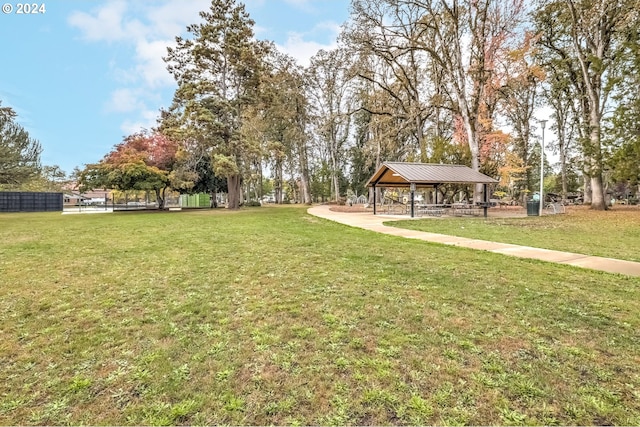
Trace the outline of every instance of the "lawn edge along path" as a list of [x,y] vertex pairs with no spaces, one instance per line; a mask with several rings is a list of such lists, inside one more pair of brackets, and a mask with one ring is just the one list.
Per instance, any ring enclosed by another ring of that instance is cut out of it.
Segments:
[[618,274],[640,277],[640,263],[630,261],[565,252],[497,242],[459,237],[427,232],[397,228],[385,225],[385,221],[393,220],[398,218],[384,215],[374,215],[370,213],[347,213],[331,211],[329,205],[318,205],[309,208],[307,212],[311,215],[350,226],[385,234],[442,244],[462,247],[496,253],[515,257],[533,259]]

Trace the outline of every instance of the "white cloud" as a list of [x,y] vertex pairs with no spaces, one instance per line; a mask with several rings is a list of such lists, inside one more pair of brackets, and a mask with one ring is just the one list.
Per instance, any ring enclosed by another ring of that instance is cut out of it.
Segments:
[[[298,63],[306,67],[310,64],[310,58],[316,54],[320,50],[329,50],[337,48],[337,37],[340,32],[340,25],[330,21],[326,21],[318,24],[312,28],[309,32],[305,33],[291,32],[288,36],[287,40],[283,46],[277,45],[279,49],[296,59]],[[304,40],[311,35],[316,35],[319,33],[324,34],[329,33],[327,38],[325,34],[325,39],[331,40],[329,44],[325,44],[315,41]]]
[[[160,107],[158,94],[176,85],[162,58],[167,55],[167,47],[175,47],[175,36],[185,33],[186,26],[201,21],[199,12],[209,8],[211,0],[138,0],[134,1],[118,0],[105,0],[89,11],[76,11],[69,16],[68,23],[79,31],[81,38],[88,42],[114,44],[121,53],[123,48],[132,50],[130,57],[116,56],[109,64],[112,78],[120,87],[111,93],[111,98],[105,102],[107,113],[124,113],[134,117],[122,125],[123,130],[137,130],[155,125],[156,113],[147,109],[152,106]],[[333,22],[322,22],[304,33],[290,33],[285,43],[277,47],[297,59],[301,65],[308,66],[311,58],[321,49],[329,50],[337,46],[335,40],[341,28]],[[283,0],[288,4],[303,11],[313,13],[314,7],[311,0]],[[248,4],[259,7],[269,5],[267,0],[247,0]],[[255,25],[254,32],[268,38],[268,29]],[[320,35],[322,40],[332,40],[325,44],[311,40]]]
[[[128,41],[134,43],[142,39],[151,40],[172,37],[184,31],[185,27],[199,19],[198,12],[207,8],[210,3],[208,0],[168,0],[159,6],[157,1],[141,0],[134,2],[127,2],[123,0],[110,0],[90,13],[78,11],[72,13],[67,20],[70,25],[79,29],[84,39],[90,41]],[[141,16],[139,19],[126,18],[133,15]]]
[[138,120],[125,120],[120,128],[124,133],[126,135],[130,135],[141,131],[145,129],[150,129],[157,125],[157,112],[149,110],[144,110],[140,112]]
[[173,77],[167,70],[163,57],[167,55],[167,47],[175,46],[175,36],[184,32],[187,25],[200,21],[199,11],[208,9],[211,0],[163,0],[139,0],[135,2],[129,2],[122,0],[107,0],[89,12],[77,11],[71,14],[68,19],[69,25],[79,30],[80,37],[87,42],[114,44],[132,49],[132,56],[124,58],[120,56],[109,63],[112,77],[121,87],[113,91],[110,98],[105,104],[105,110],[110,113],[126,114],[135,118],[125,121],[122,125],[122,130],[130,133],[155,126],[158,112],[149,110],[147,105],[157,105],[159,101],[158,92],[175,84]]
[[140,94],[137,90],[126,88],[120,88],[111,93],[111,97],[106,106],[106,111],[118,113],[128,113],[142,110],[146,107],[144,103],[140,98]]
[[315,11],[315,9],[311,4],[311,0],[284,0],[284,2],[290,5],[299,9],[310,13]]
[[321,49],[329,50],[334,46],[328,46],[312,41],[305,41],[302,35],[297,33],[291,33],[289,36],[284,46],[277,45],[278,49],[296,59],[299,64],[306,67],[310,64],[310,59]]
[[151,26],[159,37],[166,38],[171,38],[184,32],[186,26],[199,21],[199,11],[208,10],[211,4],[210,0],[192,0],[188,1],[180,0],[168,0],[165,4],[148,9],[147,14]]
[[[262,7],[266,5],[267,4],[267,0],[245,0],[243,3],[248,7]],[[210,2],[208,2],[208,5],[210,5]]]
[[333,21],[323,21],[325,22],[320,22],[314,26],[314,31],[316,32],[325,31],[323,32],[329,31],[335,39],[340,32],[341,30],[341,25]]
[[261,39],[259,38],[265,38],[260,36],[264,34],[269,34],[267,33],[271,30],[268,27],[262,26],[256,24],[256,25],[253,26],[253,30],[256,37],[256,38]]
[[163,59],[167,54],[167,47],[175,44],[173,41],[163,40],[150,41],[142,40],[137,43],[136,49],[138,64],[135,69],[137,73],[148,87],[153,88],[174,85],[174,80],[172,76],[166,69],[166,64]]
[[[110,64],[116,79],[121,82],[142,84],[150,88],[173,85],[173,77],[167,72],[163,57],[167,53],[166,48],[175,44],[174,37],[184,31],[187,24],[197,21],[199,12],[208,1],[202,0],[185,2],[181,0],[170,0],[159,6],[156,2],[147,2],[143,1],[126,3],[121,0],[114,0],[106,3],[91,13],[75,12],[68,19],[70,25],[79,29],[83,38],[91,42],[115,42],[131,46],[135,49],[134,65],[124,69],[118,62]],[[134,13],[139,19],[126,18]]]
[[99,8],[93,15],[88,13],[79,11],[72,13],[68,19],[70,25],[81,30],[84,38],[89,41],[115,41],[124,39],[127,36],[123,27],[122,18],[128,8],[124,1],[112,1]]

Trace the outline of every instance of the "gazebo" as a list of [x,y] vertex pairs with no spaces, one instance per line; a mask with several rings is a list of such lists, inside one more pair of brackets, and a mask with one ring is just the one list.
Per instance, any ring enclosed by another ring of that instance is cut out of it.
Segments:
[[417,188],[433,188],[437,190],[438,186],[449,183],[466,184],[484,184],[484,200],[483,205],[485,218],[489,204],[487,185],[498,183],[498,181],[490,177],[463,165],[430,164],[422,163],[396,162],[384,162],[365,185],[374,189],[374,216],[376,212],[376,188],[385,187],[409,187],[411,195],[411,217],[414,217],[415,207],[414,194]]

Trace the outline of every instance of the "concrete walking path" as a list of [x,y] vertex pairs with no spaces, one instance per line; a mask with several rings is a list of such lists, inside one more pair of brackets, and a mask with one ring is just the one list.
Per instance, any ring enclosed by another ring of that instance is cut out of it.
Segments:
[[622,260],[543,249],[504,243],[500,243],[412,230],[402,229],[384,225],[383,222],[388,221],[399,220],[398,216],[376,215],[369,213],[346,213],[331,211],[328,205],[320,205],[308,208],[308,214],[350,226],[391,235],[462,247],[487,251],[515,257],[534,259],[613,273],[640,277],[640,263]]

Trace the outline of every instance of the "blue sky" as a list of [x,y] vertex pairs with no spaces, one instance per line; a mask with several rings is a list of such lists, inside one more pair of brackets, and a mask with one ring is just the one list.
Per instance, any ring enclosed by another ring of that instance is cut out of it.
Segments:
[[[56,164],[69,173],[75,167],[98,161],[127,135],[154,125],[160,108],[169,106],[175,87],[173,79],[166,69],[162,57],[177,35],[183,33],[188,24],[201,22],[198,12],[209,8],[210,0],[49,0],[36,3],[45,6],[46,12],[37,14],[17,14],[18,2],[8,1],[13,10],[9,13],[0,12],[0,39],[2,43],[0,54],[0,98],[3,106],[11,106],[18,114],[18,122],[43,145],[42,163],[46,165]],[[296,58],[303,66],[320,49],[334,47],[340,26],[348,18],[349,0],[245,0],[245,5],[255,23],[256,38],[274,41],[281,50]]]

